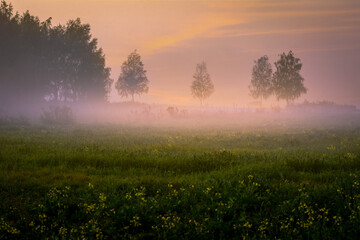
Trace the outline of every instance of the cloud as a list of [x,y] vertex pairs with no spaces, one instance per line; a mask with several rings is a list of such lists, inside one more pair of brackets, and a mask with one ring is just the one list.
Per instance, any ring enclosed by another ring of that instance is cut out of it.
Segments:
[[241,15],[246,18],[260,18],[262,19],[270,17],[300,16],[306,16],[315,15],[320,16],[335,15],[360,14],[360,2],[356,0],[351,1],[347,0],[340,1],[334,0],[319,0],[315,1],[311,0],[295,1],[273,0],[239,0],[237,1],[210,1],[206,4],[211,10],[226,12],[227,15]]
[[359,30],[360,26],[356,25],[352,26],[346,26],[324,27],[312,27],[292,29],[283,29],[259,31],[254,31],[250,32],[246,31],[242,31],[241,29],[235,30],[235,28],[231,28],[231,30],[223,29],[219,29],[212,32],[211,37],[215,38],[236,37],[254,36],[259,35],[279,35],[302,34],[316,33],[327,32],[345,31],[350,30]]
[[[326,8],[322,7],[325,2],[321,1],[322,4],[317,4],[312,1],[296,2],[274,1],[270,2],[266,1],[241,0],[235,1],[214,1],[205,1],[201,2],[204,9],[199,10],[199,18],[195,15],[191,15],[181,27],[174,28],[175,30],[163,35],[146,40],[144,47],[146,54],[151,55],[160,51],[164,51],[170,47],[176,47],[189,40],[200,38],[218,38],[278,34],[302,34],[324,32],[332,32],[359,29],[355,26],[320,26],[315,23],[311,27],[307,27],[292,29],[276,29],[251,31],[253,28],[246,30],[236,29],[239,25],[245,23],[249,26],[255,23],[259,27],[260,22],[267,23],[280,18],[285,20],[282,27],[287,25],[286,18],[295,18],[301,22],[302,17],[308,17],[312,16],[322,18],[333,15],[332,19],[345,15],[350,16],[355,15],[360,13],[360,8],[347,8],[345,3],[343,8],[337,8],[337,4],[330,1]],[[225,32],[224,28],[233,26],[236,30],[232,32],[229,30]]]
[[146,53],[151,54],[161,50],[167,47],[171,47],[176,46],[182,43],[187,40],[193,39],[199,37],[213,29],[223,26],[235,24],[239,24],[244,21],[240,19],[231,18],[224,16],[213,14],[205,14],[195,19],[181,29],[171,34],[161,36],[154,39],[150,41],[145,45],[145,49]]
[[271,17],[277,17],[296,16],[322,16],[339,15],[356,14],[360,13],[360,9],[350,9],[330,10],[309,10],[301,11],[294,9],[295,10],[279,11],[266,11],[252,12],[247,15],[250,16]]
[[298,53],[313,52],[326,52],[339,51],[354,50],[358,50],[360,49],[360,45],[358,46],[347,46],[339,47],[321,48],[310,48],[298,49],[294,50]]

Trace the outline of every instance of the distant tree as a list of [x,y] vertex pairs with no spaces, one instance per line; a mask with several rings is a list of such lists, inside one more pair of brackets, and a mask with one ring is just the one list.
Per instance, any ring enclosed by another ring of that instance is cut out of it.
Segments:
[[272,82],[273,90],[276,96],[277,100],[284,99],[288,104],[297,98],[302,94],[307,92],[307,89],[305,88],[303,83],[304,79],[300,74],[300,71],[302,67],[302,63],[301,63],[299,58],[294,57],[293,51],[289,51],[288,55],[284,53],[280,55],[280,59],[275,63],[276,68],[276,72],[273,74],[273,78]]
[[271,83],[272,77],[272,70],[271,65],[268,60],[269,60],[267,56],[265,55],[254,62],[254,65],[252,71],[252,77],[251,82],[249,87],[250,91],[250,95],[256,99],[260,98],[261,103],[262,105],[262,98],[266,99],[271,95],[272,91]]
[[128,59],[122,64],[121,69],[121,73],[115,86],[118,91],[118,94],[123,97],[127,97],[129,94],[132,98],[132,102],[134,102],[134,95],[136,94],[140,95],[148,92],[148,84],[149,80],[147,78],[146,74],[146,70],[144,70],[144,65],[142,62],[140,56],[135,49],[128,57]]
[[204,100],[210,96],[214,91],[214,86],[212,82],[209,74],[207,71],[207,67],[205,62],[201,62],[203,63],[197,64],[195,72],[193,76],[194,80],[195,79],[192,83],[191,88],[192,96],[199,99],[202,106]]

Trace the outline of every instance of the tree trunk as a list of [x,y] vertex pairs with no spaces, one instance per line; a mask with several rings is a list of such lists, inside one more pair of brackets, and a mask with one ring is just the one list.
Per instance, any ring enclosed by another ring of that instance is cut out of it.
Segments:
[[132,94],[132,103],[134,103],[134,94]]

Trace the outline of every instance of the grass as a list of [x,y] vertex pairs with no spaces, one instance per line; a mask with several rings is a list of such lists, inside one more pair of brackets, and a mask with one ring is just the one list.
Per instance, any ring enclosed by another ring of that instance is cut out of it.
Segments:
[[316,239],[355,238],[360,234],[360,142],[359,122],[353,121],[346,125],[315,127],[301,125],[285,127],[183,128],[109,125],[95,126],[25,126],[17,125],[0,127],[0,238],[34,239],[55,238],[75,239],[79,238],[92,239],[124,238],[147,239],[151,238],[174,239],[207,239],[312,238]]

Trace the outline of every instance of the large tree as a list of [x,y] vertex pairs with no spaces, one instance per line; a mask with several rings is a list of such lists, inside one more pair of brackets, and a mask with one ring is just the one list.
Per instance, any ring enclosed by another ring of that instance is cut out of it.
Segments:
[[50,20],[43,22],[26,12],[22,15],[13,13],[13,8],[11,4],[7,4],[5,1],[1,1],[0,12],[0,99],[0,103],[3,107],[16,108],[21,109],[20,105],[25,105],[34,102],[40,102],[46,93],[46,70],[47,58],[43,54],[47,52],[46,46],[48,29]]
[[67,101],[71,102],[86,101],[103,101],[107,99],[111,84],[110,69],[105,67],[105,56],[97,46],[97,40],[91,37],[89,24],[81,24],[80,19],[70,21],[65,25],[52,26],[50,18],[45,21],[41,22],[38,17],[31,15],[28,11],[22,14],[14,14],[12,5],[1,0],[0,10],[0,106],[10,109],[26,110],[29,104],[33,105],[50,101]]
[[130,95],[132,98],[132,102],[134,102],[134,95],[136,94],[140,95],[148,92],[148,84],[149,80],[147,79],[146,72],[144,68],[144,64],[142,62],[140,56],[135,49],[128,57],[126,61],[122,63],[121,69],[121,73],[115,86],[118,91],[119,95],[123,97],[127,97]]
[[77,101],[103,101],[107,99],[112,81],[110,78],[110,68],[105,67],[105,57],[101,48],[97,49],[97,39],[91,37],[90,28],[89,24],[82,24],[79,18],[75,20],[71,20],[64,26],[60,25],[55,28],[51,29],[50,35],[51,43],[58,46],[53,48],[56,58],[52,58],[54,69],[57,73],[51,82],[51,86],[56,86],[51,94],[57,94],[54,100]]
[[273,75],[272,86],[277,99],[278,100],[282,99],[286,100],[287,104],[293,101],[297,98],[302,94],[308,92],[303,83],[304,79],[300,73],[302,66],[300,59],[295,57],[292,51],[289,51],[288,55],[284,53],[280,55],[280,59],[275,63],[276,71]]
[[260,98],[261,104],[263,99],[266,99],[271,95],[272,91],[271,83],[272,77],[272,70],[271,65],[267,56],[265,55],[258,59],[259,60],[254,61],[254,65],[252,71],[252,77],[251,82],[249,87],[250,91],[250,95],[256,99]]
[[191,92],[193,96],[194,97],[199,99],[200,100],[200,104],[202,105],[204,100],[210,96],[214,91],[214,86],[212,82],[209,74],[207,71],[207,67],[205,62],[204,62],[197,64],[195,72],[193,76],[194,80],[192,83],[191,88]]

